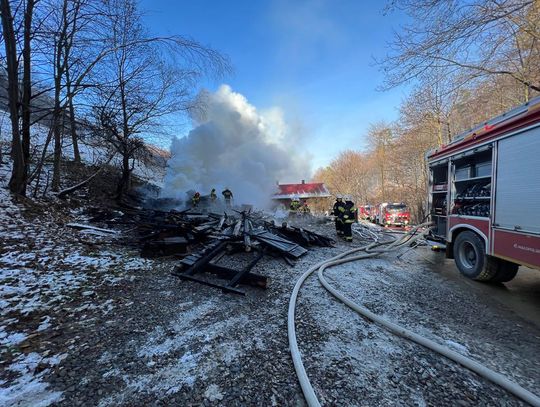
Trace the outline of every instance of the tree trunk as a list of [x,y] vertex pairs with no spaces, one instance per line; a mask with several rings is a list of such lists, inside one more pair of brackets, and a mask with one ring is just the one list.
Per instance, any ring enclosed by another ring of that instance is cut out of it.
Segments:
[[70,132],[72,140],[73,146],[74,161],[80,164],[81,160],[80,152],[78,144],[78,139],[76,125],[76,121],[74,109],[72,96],[70,94],[68,102],[69,106],[70,124]]
[[130,189],[131,185],[131,169],[129,163],[129,154],[125,151],[122,156],[122,173],[117,189],[117,200],[121,200],[125,194]]
[[383,142],[381,146],[380,168],[381,182],[381,193],[382,201],[385,202],[386,200],[386,170],[385,166],[386,154],[386,150],[384,142]]
[[443,145],[442,126],[441,118],[439,113],[437,113],[436,123],[437,127],[437,138],[438,146],[440,147]]
[[22,103],[22,147],[24,162],[24,186],[23,184],[24,192],[21,193],[25,195],[29,172],[30,158],[30,133],[31,111],[30,103],[32,90],[31,75],[31,39],[32,19],[35,0],[28,0],[24,20],[24,37],[23,60]]
[[62,149],[61,125],[60,116],[63,110],[60,101],[62,85],[62,78],[65,72],[66,62],[62,57],[65,44],[67,28],[66,20],[67,12],[67,5],[68,1],[64,0],[63,4],[62,15],[63,25],[58,37],[57,41],[55,41],[54,60],[54,90],[55,88],[54,97],[53,126],[54,132],[54,149],[53,172],[51,191],[58,192],[60,188],[60,177],[61,179],[60,169]]
[[122,199],[123,195],[131,188],[131,170],[129,164],[130,155],[129,140],[130,134],[128,122],[127,101],[127,96],[125,90],[125,83],[123,77],[123,67],[120,65],[120,92],[122,112],[123,147],[122,158],[122,174],[118,188],[118,200]]
[[53,171],[52,184],[51,188],[53,192],[58,192],[60,188],[60,169],[62,148],[61,143],[62,142],[61,138],[60,109],[61,111],[60,102],[59,87],[55,92],[55,97],[53,117],[54,150],[53,161]]
[[11,192],[25,195],[25,167],[23,150],[19,130],[19,108],[18,97],[19,93],[18,64],[16,42],[10,5],[8,0],[0,0],[0,11],[3,30],[3,37],[6,55],[6,65],[8,76],[8,103],[11,121],[12,137],[11,155],[13,162],[12,174],[9,183],[9,188]]
[[76,128],[76,122],[73,101],[73,96],[71,86],[69,73],[69,69],[66,69],[66,75],[67,93],[69,114],[70,130],[71,139],[72,139],[74,159],[75,162],[80,163],[81,161],[80,153],[78,144],[78,140]]

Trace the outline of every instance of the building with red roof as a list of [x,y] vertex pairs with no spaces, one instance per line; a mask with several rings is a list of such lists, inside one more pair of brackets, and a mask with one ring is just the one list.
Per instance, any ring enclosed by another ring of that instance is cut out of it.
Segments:
[[323,183],[306,183],[303,179],[302,182],[298,184],[278,184],[276,193],[272,197],[272,199],[288,206],[292,199],[309,200],[319,198],[326,198],[331,197],[331,195],[326,187]]

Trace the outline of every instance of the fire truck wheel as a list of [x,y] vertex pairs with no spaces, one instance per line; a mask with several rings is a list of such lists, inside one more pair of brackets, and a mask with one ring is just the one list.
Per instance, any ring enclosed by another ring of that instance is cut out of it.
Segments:
[[453,246],[453,250],[456,266],[463,275],[469,278],[479,281],[488,281],[492,280],[498,270],[491,258],[486,257],[485,250],[485,244],[482,238],[475,233],[470,231],[464,231],[459,234],[456,239]]
[[511,281],[516,275],[519,269],[519,265],[502,259],[495,259],[498,263],[498,268],[496,273],[491,281],[493,282],[502,283]]

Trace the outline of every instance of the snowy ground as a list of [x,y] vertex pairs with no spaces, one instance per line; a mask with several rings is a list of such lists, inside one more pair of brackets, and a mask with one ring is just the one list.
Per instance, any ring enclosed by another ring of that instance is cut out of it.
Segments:
[[[143,260],[113,236],[92,236],[67,227],[68,222],[84,222],[77,211],[40,204],[13,202],[4,187],[0,189],[0,405],[20,406],[133,405],[303,405],[303,398],[293,369],[288,348],[286,322],[288,300],[296,279],[311,265],[351,247],[341,242],[335,248],[315,249],[291,267],[278,259],[265,259],[253,270],[272,278],[268,290],[249,288],[245,297],[222,293],[216,289],[180,281],[170,274],[176,263],[171,260]],[[447,360],[391,334],[361,318],[325,292],[314,275],[300,293],[297,318],[299,344],[309,376],[323,405],[406,406],[518,406],[523,404],[499,388]],[[383,315],[475,359],[504,374],[536,393],[540,393],[540,368],[538,364],[540,329],[508,308],[434,272],[442,256],[423,247],[399,257],[393,255],[342,266],[326,271],[330,282],[358,302]],[[308,224],[304,226],[332,233],[332,225]]]
[[[379,406],[408,405],[428,406],[453,405],[524,405],[511,395],[474,374],[420,346],[397,337],[360,317],[344,305],[338,303],[327,293],[313,298],[310,294],[322,291],[315,277],[306,288],[302,317],[317,327],[317,336],[324,338],[313,347],[309,330],[304,331],[304,343],[299,347],[305,350],[308,372],[322,400],[329,404]],[[386,318],[480,362],[505,375],[536,394],[540,393],[540,369],[534,356],[539,350],[540,331],[537,326],[519,317],[490,299],[474,296],[460,284],[442,280],[432,269],[437,266],[427,262],[426,258],[437,263],[442,255],[430,253],[426,248],[420,248],[400,258],[394,255],[339,266],[327,271],[326,275],[331,284],[356,302]]]
[[[43,406],[63,399],[62,391],[54,390],[43,378],[63,368],[60,365],[79,344],[76,336],[66,341],[66,332],[76,326],[84,327],[97,314],[105,317],[116,308],[118,300],[98,294],[101,287],[121,287],[124,280],[131,278],[129,270],[147,267],[150,262],[139,258],[135,254],[111,247],[99,237],[81,234],[65,226],[69,219],[78,217],[68,209],[61,215],[56,211],[49,211],[46,206],[34,203],[25,205],[13,202],[7,190],[0,186],[0,362],[2,367],[0,375],[0,405]],[[1,171],[1,183],[5,184],[7,171]],[[107,249],[100,247],[104,242]]]

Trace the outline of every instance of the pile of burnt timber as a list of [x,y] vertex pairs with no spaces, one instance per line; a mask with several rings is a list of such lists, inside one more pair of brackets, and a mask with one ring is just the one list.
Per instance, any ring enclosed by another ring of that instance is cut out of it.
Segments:
[[[251,271],[266,253],[280,256],[286,259],[296,259],[307,253],[307,249],[298,244],[271,232],[254,220],[246,210],[233,217],[222,216],[218,221],[213,221],[202,224],[198,228],[210,233],[212,241],[197,252],[193,253],[181,260],[179,266],[174,270],[173,275],[185,280],[193,281],[221,289],[225,291],[240,294],[245,293],[236,286],[243,284],[266,288],[268,284],[268,277],[257,274]],[[221,266],[216,263],[225,254],[232,255],[240,251],[247,253],[253,252],[251,258],[243,268],[237,270]],[[202,276],[206,273],[215,275],[225,283],[218,283]]]
[[[175,269],[172,274],[184,280],[196,282],[213,287],[222,289],[224,291],[238,294],[245,295],[245,292],[236,287],[240,284],[249,285],[256,287],[266,288],[269,282],[268,277],[251,272],[254,267],[265,254],[265,248],[258,248],[255,250],[256,254],[244,267],[238,270],[219,265],[217,262],[225,253],[232,254],[234,249],[234,243],[226,240],[221,240],[212,243],[200,251],[189,256],[183,259]],[[216,282],[200,276],[203,273],[209,273],[217,276],[223,283]]]
[[187,211],[181,212],[161,212],[153,211],[152,216],[141,217],[137,222],[137,229],[142,257],[181,256],[189,254],[198,246],[205,243],[209,240],[209,236],[220,222],[220,218],[225,218],[214,214],[188,213]]
[[[334,240],[307,230],[284,225],[277,227],[272,223],[256,218],[248,209],[233,215],[210,213],[198,213],[191,210],[179,211],[162,211],[147,209],[134,210],[123,208],[121,211],[94,210],[90,220],[111,226],[115,224],[124,226],[125,234],[132,237],[131,242],[140,248],[142,257],[160,257],[167,256],[181,259],[172,274],[184,280],[194,281],[230,292],[244,294],[238,287],[239,283],[264,288],[268,286],[268,277],[251,272],[265,254],[282,258],[289,264],[308,252],[307,247],[312,245],[333,246]],[[228,268],[217,263],[225,256],[233,256],[244,252],[243,259],[248,258],[247,263],[239,269]],[[208,278],[209,274],[219,277],[222,283]]]

